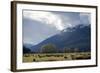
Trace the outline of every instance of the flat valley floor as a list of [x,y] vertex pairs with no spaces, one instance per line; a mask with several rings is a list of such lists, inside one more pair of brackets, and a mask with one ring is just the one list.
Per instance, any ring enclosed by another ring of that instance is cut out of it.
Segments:
[[30,54],[26,53],[28,54],[23,54],[23,61],[24,63],[31,62],[37,62],[50,61],[57,61],[70,60],[80,60],[91,59],[91,52],[82,52],[78,53],[45,53],[31,54],[33,53]]

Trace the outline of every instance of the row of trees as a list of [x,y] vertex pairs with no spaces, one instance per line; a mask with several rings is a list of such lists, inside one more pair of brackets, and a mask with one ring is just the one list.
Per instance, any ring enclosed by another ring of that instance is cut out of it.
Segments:
[[[66,47],[59,49],[53,44],[46,44],[42,46],[41,47],[39,53],[68,53],[79,52],[81,51],[77,48],[70,48]],[[25,47],[24,45],[23,47],[23,53],[33,53],[30,49]],[[35,51],[34,53],[36,53]]]
[[39,52],[44,53],[58,53],[62,51],[64,53],[68,53],[79,52],[79,49],[77,48],[70,48],[66,47],[61,49],[61,51],[53,44],[45,44],[47,45],[43,45],[41,48],[41,51]]

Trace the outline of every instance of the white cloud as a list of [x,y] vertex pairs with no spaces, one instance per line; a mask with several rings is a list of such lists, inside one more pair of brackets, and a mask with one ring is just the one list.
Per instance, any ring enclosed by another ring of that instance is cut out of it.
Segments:
[[[66,32],[67,30],[67,28],[71,28],[76,27],[76,26],[82,24],[80,25],[85,25],[85,26],[90,23],[90,15],[89,13],[85,13],[79,12],[81,13],[69,12],[57,12],[41,11],[24,11],[23,14],[24,21],[23,21],[24,23],[22,24],[29,24],[29,26],[24,25],[23,28],[24,26],[23,32],[24,30],[23,39],[24,37],[24,42],[26,43],[30,43],[35,45],[39,43],[47,38],[48,38],[58,33],[60,34],[60,31],[64,30],[62,31]],[[42,22],[44,25],[41,25]],[[34,25],[34,24],[38,24],[39,25]],[[33,20],[33,22],[31,21],[29,20]],[[26,21],[25,19],[26,17]],[[44,28],[46,29],[43,29]]]
[[24,11],[23,13],[24,17],[29,18],[33,20],[39,21],[40,22],[44,24],[49,26],[50,27],[54,27],[58,30],[62,30],[66,28],[67,28],[71,27],[69,28],[74,27],[80,24],[84,25],[91,24],[90,19],[91,21],[90,17],[91,18],[89,13],[78,13],[80,14],[72,13],[66,13],[64,17],[64,14],[62,15],[51,12],[45,11]]
[[58,30],[63,30],[64,28],[64,24],[61,18],[59,18],[61,17],[57,15],[52,13],[53,12],[40,11],[25,11],[23,12],[24,14],[23,13],[24,17],[32,19],[40,22],[48,25],[51,27],[54,27]]

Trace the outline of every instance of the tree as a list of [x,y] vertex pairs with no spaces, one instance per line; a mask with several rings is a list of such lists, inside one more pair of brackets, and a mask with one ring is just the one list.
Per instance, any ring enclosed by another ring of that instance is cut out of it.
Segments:
[[78,48],[74,48],[74,52],[76,53],[80,51],[79,50]]
[[64,53],[70,53],[71,52],[71,48],[69,48],[65,47],[64,49]]
[[41,52],[44,53],[56,53],[57,51],[57,49],[55,45],[53,44],[45,44],[47,45],[43,45],[41,48]]
[[65,47],[64,50],[65,53],[75,53],[79,52],[79,49],[77,48],[69,48]]

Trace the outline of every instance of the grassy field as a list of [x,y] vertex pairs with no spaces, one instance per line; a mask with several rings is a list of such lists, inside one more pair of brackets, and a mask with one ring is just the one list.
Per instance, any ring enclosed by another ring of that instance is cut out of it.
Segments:
[[23,57],[23,62],[36,62],[49,61],[56,61],[69,60],[80,60],[87,59],[91,59],[91,55],[90,52],[82,52],[80,53],[52,53],[38,54],[24,54]]

